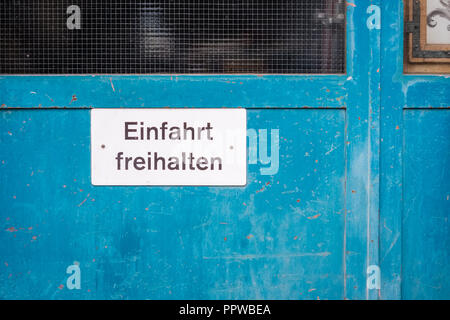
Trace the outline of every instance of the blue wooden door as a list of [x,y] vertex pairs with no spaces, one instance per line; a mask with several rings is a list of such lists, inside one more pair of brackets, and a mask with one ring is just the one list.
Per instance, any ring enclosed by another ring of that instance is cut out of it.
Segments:
[[380,240],[380,264],[382,272],[382,284],[381,297],[392,299],[450,299],[450,282],[448,277],[450,258],[449,251],[450,181],[449,177],[450,155],[450,83],[448,75],[411,75],[403,74],[403,41],[404,25],[400,22],[404,14],[402,1],[384,1],[383,6],[382,40],[381,161]]
[[[448,268],[448,193],[449,139],[447,106],[449,101],[448,78],[402,76],[402,8],[400,0],[392,1],[347,1],[346,6],[346,73],[333,75],[168,75],[0,76],[0,197],[2,206],[0,240],[0,297],[27,299],[345,299],[409,298],[449,297],[449,289],[445,274]],[[91,108],[247,108],[249,135],[248,181],[246,187],[93,187],[90,178],[90,112]],[[79,288],[67,287],[72,265],[81,272]]]

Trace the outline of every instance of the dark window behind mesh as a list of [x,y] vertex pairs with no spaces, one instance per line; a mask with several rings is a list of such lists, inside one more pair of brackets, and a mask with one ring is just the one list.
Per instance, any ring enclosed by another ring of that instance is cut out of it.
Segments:
[[[308,73],[345,73],[345,21],[343,0],[134,0],[0,0],[0,74],[97,74],[210,73],[256,73],[279,74]],[[69,30],[66,23],[69,16],[66,8],[76,4],[81,10],[81,29]]]

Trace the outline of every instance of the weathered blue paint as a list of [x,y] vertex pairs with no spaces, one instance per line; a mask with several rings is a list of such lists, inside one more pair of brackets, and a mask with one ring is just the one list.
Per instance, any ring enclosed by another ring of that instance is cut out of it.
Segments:
[[[20,152],[10,152],[2,155],[2,202],[4,206],[0,249],[7,266],[2,266],[0,295],[5,298],[19,297],[64,298],[146,298],[185,299],[230,298],[340,299],[344,298],[343,275],[344,184],[345,110],[251,110],[248,114],[249,128],[292,128],[280,133],[280,170],[276,176],[262,176],[257,165],[249,165],[248,187],[242,188],[202,188],[94,187],[90,185],[90,133],[89,110],[19,110],[2,112],[1,127],[7,129],[2,132],[1,139],[3,149],[14,150],[20,144]],[[65,268],[78,260],[82,271],[82,290],[60,290],[58,286],[66,281]]]
[[[448,298],[448,224],[449,206],[445,194],[448,190],[448,111],[450,99],[449,78],[444,76],[403,76],[403,13],[401,1],[347,1],[347,75],[253,76],[194,76],[178,75],[138,76],[0,76],[0,200],[2,207],[0,218],[0,298],[86,299],[233,299],[237,298],[308,299]],[[89,108],[126,108],[185,107],[243,107],[248,109],[248,129],[280,129],[280,171],[272,176],[261,176],[260,165],[249,165],[248,184],[243,188],[93,187],[90,183]],[[66,268],[75,262],[79,264],[81,271],[81,289],[68,290]],[[367,288],[367,267],[381,265],[382,285],[380,291]],[[382,29],[367,29],[369,5],[381,6]],[[441,145],[440,158],[432,158],[431,152]],[[433,265],[426,267],[418,262],[425,259]],[[420,247],[410,242],[421,240]]]
[[344,108],[351,82],[346,81],[347,76],[274,76],[270,75],[234,76],[170,76],[74,76],[70,77],[60,76],[47,77],[25,76],[18,77],[6,76],[0,76],[0,104],[5,108],[77,108],[146,107],[144,108],[185,107],[205,108],[218,107],[277,108]]

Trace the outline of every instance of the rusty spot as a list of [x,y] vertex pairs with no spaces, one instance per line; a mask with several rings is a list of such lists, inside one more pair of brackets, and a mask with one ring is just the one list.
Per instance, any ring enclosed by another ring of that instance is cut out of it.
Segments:
[[252,236],[251,234],[246,237],[248,240],[249,240],[254,237],[253,236],[253,234]]
[[310,217],[307,217],[307,219],[312,220],[316,219],[322,214],[318,214]]
[[256,191],[256,193],[259,193],[264,191],[265,190],[265,186],[262,187],[262,188]]
[[78,100],[75,94],[74,96],[73,94],[71,102],[68,104],[72,104],[74,102]]

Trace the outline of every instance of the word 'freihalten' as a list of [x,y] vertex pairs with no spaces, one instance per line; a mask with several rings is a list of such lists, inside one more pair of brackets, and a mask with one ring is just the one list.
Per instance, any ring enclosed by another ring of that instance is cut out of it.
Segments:
[[[198,170],[202,171],[209,170],[222,170],[222,157],[216,157],[195,156],[192,152],[182,152],[178,155],[164,156],[158,154],[158,152],[148,151],[145,156],[132,157],[124,155],[124,152],[118,152],[115,158],[117,165],[117,170],[163,170],[175,171]],[[139,140],[190,140],[194,141],[205,140],[213,140],[212,132],[213,128],[209,122],[204,126],[192,127],[185,121],[182,126],[169,126],[169,122],[163,122],[158,126],[148,126],[141,122],[124,122],[124,140],[128,141]]]

